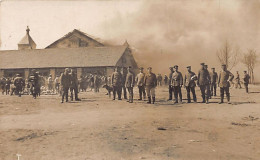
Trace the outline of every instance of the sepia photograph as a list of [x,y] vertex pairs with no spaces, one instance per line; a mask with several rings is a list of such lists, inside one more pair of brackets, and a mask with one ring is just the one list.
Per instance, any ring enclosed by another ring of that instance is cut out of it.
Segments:
[[0,160],[260,160],[260,76],[260,7],[260,0],[0,0]]

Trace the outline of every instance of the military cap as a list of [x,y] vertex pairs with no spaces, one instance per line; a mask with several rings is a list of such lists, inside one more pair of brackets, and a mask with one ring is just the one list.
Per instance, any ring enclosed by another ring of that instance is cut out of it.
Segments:
[[142,70],[145,68],[141,67],[138,69]]
[[200,65],[205,65],[205,63],[200,63]]
[[172,68],[178,68],[178,65],[176,65]]
[[187,66],[186,68],[191,68],[191,66]]
[[128,68],[133,68],[130,66],[128,66]]
[[51,74],[48,76],[53,76]]
[[172,69],[174,67],[169,67],[169,69]]
[[152,69],[152,67],[148,67],[147,69]]
[[210,69],[216,69],[214,67]]
[[226,64],[222,64],[222,66],[226,66]]
[[248,72],[246,70],[243,72]]

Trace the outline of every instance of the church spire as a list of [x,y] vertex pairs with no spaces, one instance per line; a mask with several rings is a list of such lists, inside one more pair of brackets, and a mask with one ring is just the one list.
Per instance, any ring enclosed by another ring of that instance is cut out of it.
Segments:
[[18,44],[18,50],[29,49],[36,49],[36,44],[31,37],[29,33],[30,32],[29,25],[28,27],[27,25],[26,34],[21,40]]

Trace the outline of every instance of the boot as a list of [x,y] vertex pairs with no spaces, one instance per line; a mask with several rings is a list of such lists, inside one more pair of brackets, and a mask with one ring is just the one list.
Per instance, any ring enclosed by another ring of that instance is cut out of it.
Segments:
[[151,97],[148,97],[148,102],[146,103],[151,104]]
[[230,100],[230,96],[227,96],[228,105],[229,104],[231,104]]
[[155,97],[152,97],[152,102],[154,105],[155,101]]
[[218,103],[220,104],[224,103],[224,97],[221,97],[221,101]]
[[142,100],[142,95],[139,95],[139,99],[137,100]]
[[206,99],[206,104],[209,104],[209,98]]

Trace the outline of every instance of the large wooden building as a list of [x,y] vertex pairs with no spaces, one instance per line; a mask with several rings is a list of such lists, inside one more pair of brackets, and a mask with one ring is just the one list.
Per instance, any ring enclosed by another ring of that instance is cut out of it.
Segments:
[[92,73],[96,73],[102,75],[110,75],[113,71],[115,66],[123,67],[132,66],[136,71],[138,68],[137,64],[133,56],[130,48],[128,43],[126,41],[123,45],[117,46],[106,45],[99,42],[90,36],[76,29],[49,45],[44,49],[36,49],[36,44],[33,40],[29,33],[31,31],[27,27],[26,34],[18,44],[18,50],[6,50],[0,51],[0,76],[11,77],[18,73],[24,77],[28,77],[32,69],[35,69],[39,71],[41,75],[46,76],[50,74],[53,76],[60,75],[60,73],[64,71],[65,68],[72,68],[76,70],[78,77],[84,75]]

